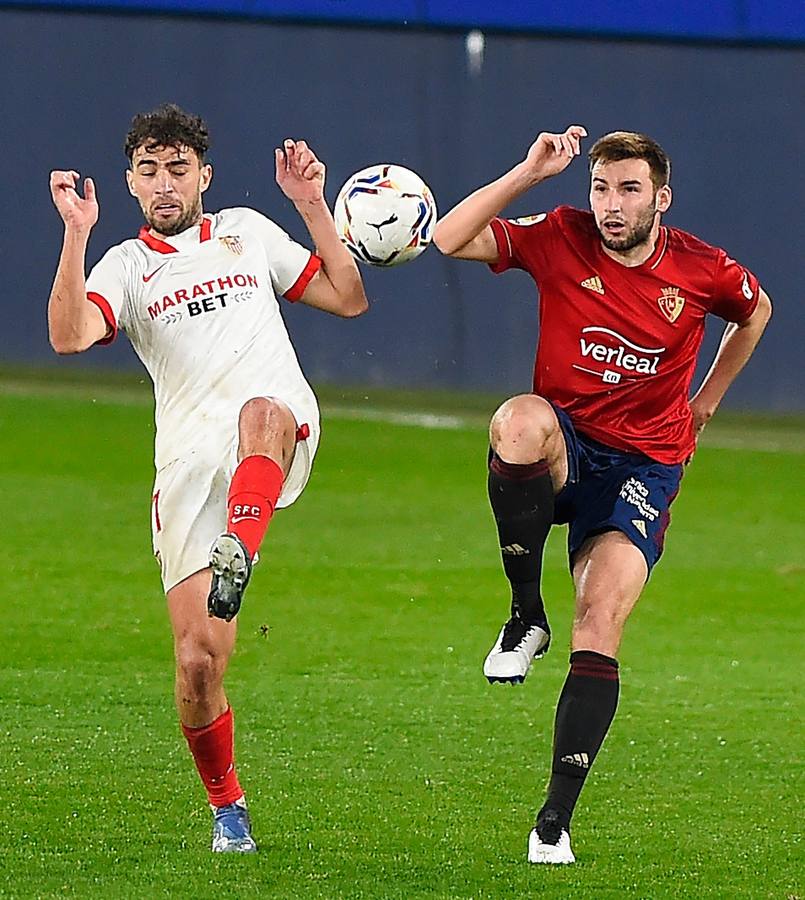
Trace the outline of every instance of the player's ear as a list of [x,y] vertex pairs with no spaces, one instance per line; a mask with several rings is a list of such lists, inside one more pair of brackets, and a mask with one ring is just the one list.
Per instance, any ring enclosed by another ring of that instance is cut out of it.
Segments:
[[210,185],[213,174],[212,166],[209,164],[205,164],[201,167],[200,190],[202,193],[206,191]]
[[672,203],[672,193],[670,185],[665,184],[657,191],[656,200],[656,208],[658,212],[665,213],[670,207]]
[[133,179],[133,173],[131,169],[127,169],[125,175],[128,188],[129,192],[132,196],[136,197],[136,193],[134,188]]

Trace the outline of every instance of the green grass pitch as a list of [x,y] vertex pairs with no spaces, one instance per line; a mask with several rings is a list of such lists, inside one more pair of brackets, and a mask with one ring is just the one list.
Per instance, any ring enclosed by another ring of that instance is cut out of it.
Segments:
[[802,624],[805,475],[802,425],[714,423],[674,506],[667,551],[630,622],[621,652],[622,690],[618,714],[577,809],[572,836],[578,865],[550,870],[525,863],[526,838],[547,781],[554,705],[566,672],[572,598],[564,551],[565,530],[554,529],[548,549],[544,590],[555,634],[554,647],[521,687],[489,686],[480,665],[507,611],[507,595],[485,492],[484,418],[474,413],[451,429],[426,428],[331,409],[311,482],[298,504],[275,517],[243,609],[227,686],[236,715],[238,761],[262,852],[250,858],[212,857],[209,814],[172,707],[172,647],[157,570],[150,554],[151,410],[142,390],[78,382],[67,390],[6,380],[0,384],[0,482],[3,559],[0,794],[0,896],[103,898],[534,898],[797,898],[802,887]]

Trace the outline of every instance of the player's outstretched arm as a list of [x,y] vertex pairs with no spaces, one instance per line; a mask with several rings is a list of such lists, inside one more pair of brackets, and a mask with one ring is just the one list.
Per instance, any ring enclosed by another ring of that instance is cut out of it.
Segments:
[[729,387],[750,358],[762,335],[771,316],[772,308],[771,302],[766,292],[759,288],[758,303],[752,315],[741,324],[731,323],[727,325],[713,363],[697,392],[690,402],[697,437],[715,413]]
[[355,317],[368,310],[368,303],[359,271],[355,262],[338,236],[331,212],[324,198],[325,168],[304,141],[294,141],[289,139],[284,141],[283,148],[275,151],[276,181],[282,191],[292,202],[305,223],[322,263],[321,267],[308,284],[300,299],[303,303],[343,317]]
[[88,178],[84,182],[84,198],[75,190],[79,176],[76,171],[51,171],[50,186],[53,201],[65,225],[62,250],[48,304],[48,322],[50,343],[58,354],[83,352],[107,334],[107,326],[100,309],[86,297],[85,268],[86,250],[91,230],[98,218],[98,207],[93,180]]
[[572,125],[561,134],[542,132],[529,149],[525,159],[495,181],[479,189],[461,202],[440,219],[434,233],[434,242],[442,253],[455,257],[492,263],[497,261],[498,253],[490,222],[510,203],[540,182],[562,172],[581,151],[580,140],[588,134],[582,126]]

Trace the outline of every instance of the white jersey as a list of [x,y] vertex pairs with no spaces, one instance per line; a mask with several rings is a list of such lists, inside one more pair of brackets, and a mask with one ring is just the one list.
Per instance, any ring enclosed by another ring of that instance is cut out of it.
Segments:
[[246,207],[205,214],[202,223],[162,242],[143,228],[138,237],[111,248],[92,270],[87,280],[87,297],[98,305],[113,333],[101,343],[112,341],[119,326],[124,330],[153,380],[156,405],[155,466],[159,469],[176,459],[195,455],[215,461],[237,432],[238,413],[245,402],[256,396],[274,396],[286,402],[300,426],[318,430],[318,410],[315,395],[304,377],[280,313],[277,296],[298,300],[321,264],[318,258],[263,215]]

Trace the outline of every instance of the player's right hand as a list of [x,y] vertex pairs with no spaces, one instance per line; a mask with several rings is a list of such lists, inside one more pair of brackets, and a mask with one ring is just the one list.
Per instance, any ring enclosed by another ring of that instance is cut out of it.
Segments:
[[541,180],[559,174],[569,165],[573,158],[581,153],[580,142],[582,138],[587,136],[587,131],[582,125],[571,125],[562,133],[542,132],[530,147],[525,160],[525,164],[533,176]]
[[79,195],[76,189],[80,174],[74,170],[62,171],[57,170],[50,173],[50,188],[53,201],[66,227],[82,231],[88,231],[97,223],[99,212],[94,182],[91,178],[86,178],[83,185],[84,197]]

